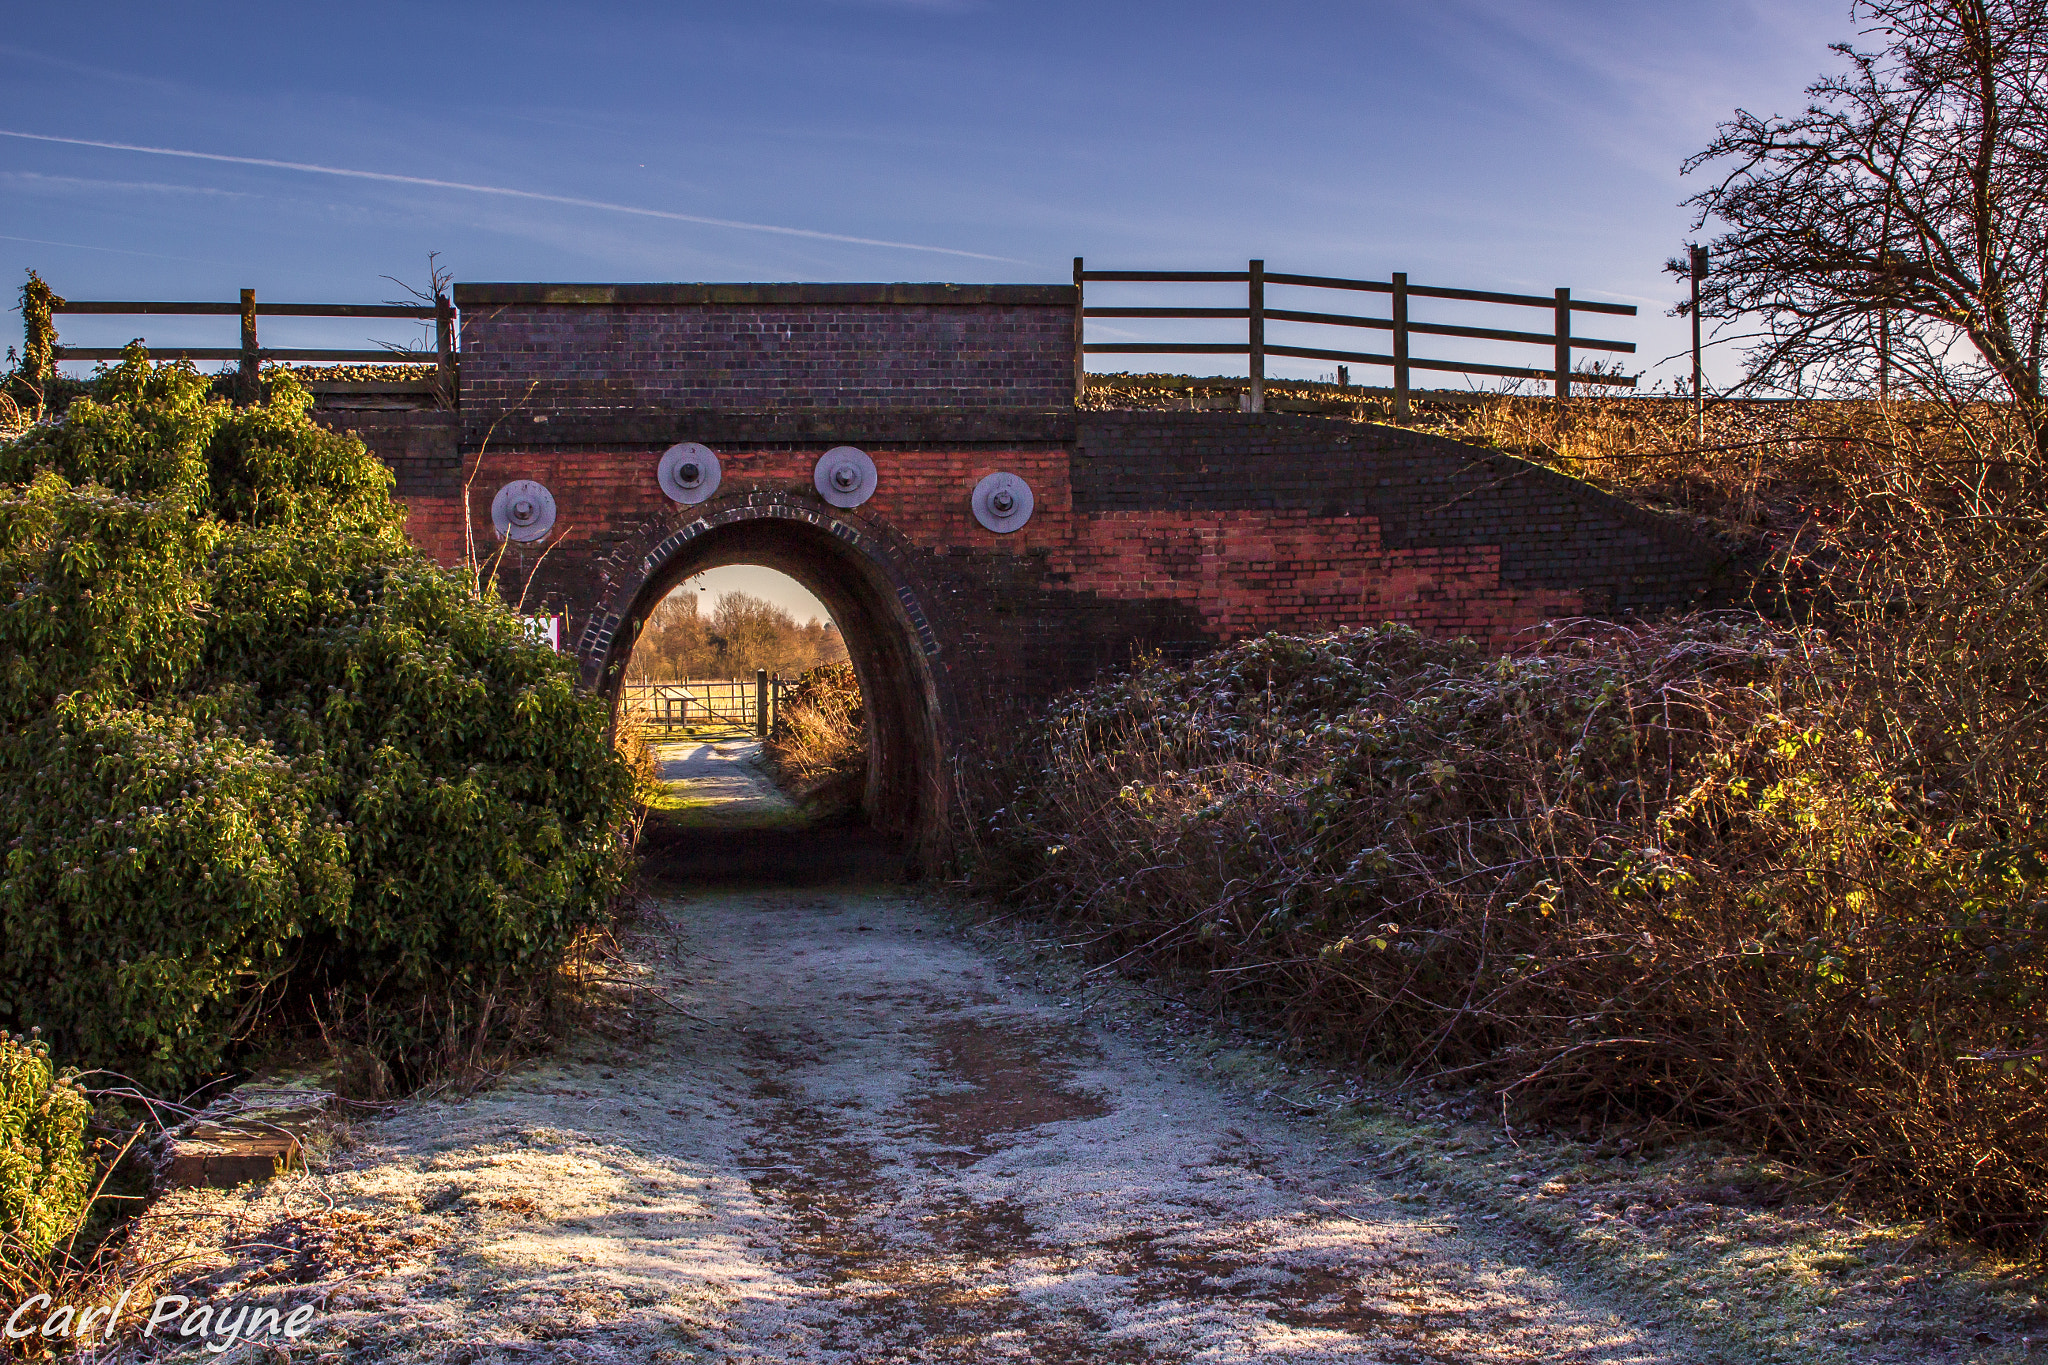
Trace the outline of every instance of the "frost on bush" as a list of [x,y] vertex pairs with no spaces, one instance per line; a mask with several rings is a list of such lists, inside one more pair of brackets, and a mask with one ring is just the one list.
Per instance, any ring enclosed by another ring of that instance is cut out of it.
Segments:
[[92,1167],[86,1152],[85,1133],[92,1105],[67,1077],[54,1073],[47,1045],[37,1039],[17,1039],[0,1032],[0,1246],[18,1247],[32,1257],[45,1255],[77,1226],[91,1190]]
[[264,406],[236,410],[207,397],[207,381],[186,367],[150,365],[137,347],[64,417],[0,447],[0,1021],[41,1023],[61,1056],[168,1088],[207,1072],[283,998],[315,989],[357,996],[466,987],[482,993],[551,965],[618,886],[628,777],[605,741],[603,706],[578,694],[567,662],[526,638],[512,614],[424,559],[406,543],[389,473],[359,443],[311,422],[305,392],[283,375]]
[[1404,1073],[1485,1082],[1524,1112],[1673,1119],[1742,1133],[1982,1230],[2048,1225],[2048,1101],[2040,1080],[2048,966],[2048,842],[2039,834],[2040,745],[1991,746],[1994,707],[2027,708],[2005,658],[1969,692],[1974,711],[1947,716],[1922,672],[1904,711],[1857,658],[1820,635],[1733,616],[1656,625],[1560,627],[1530,652],[1502,658],[1396,626],[1244,641],[1184,667],[1156,664],[1074,695],[981,797],[972,874],[980,885],[1085,921],[1092,938],[1278,1021],[1317,1045]]

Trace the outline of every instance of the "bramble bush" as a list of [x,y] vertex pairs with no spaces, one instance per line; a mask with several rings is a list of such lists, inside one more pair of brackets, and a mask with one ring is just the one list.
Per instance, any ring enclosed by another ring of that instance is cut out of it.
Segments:
[[[547,973],[622,885],[629,776],[606,740],[604,704],[578,694],[569,663],[526,637],[513,613],[409,547],[388,471],[356,441],[312,422],[309,397],[288,374],[275,375],[263,406],[232,409],[188,366],[152,365],[138,344],[63,415],[0,448],[0,1021],[41,1024],[59,1056],[168,1090],[220,1068],[232,1047],[269,1020],[318,1000],[435,1002],[411,1016],[447,1018]],[[427,1035],[386,1029],[399,1073]]]
[[[1526,653],[1502,658],[1395,626],[1243,641],[1187,666],[1154,664],[1077,694],[1050,715],[1036,743],[974,802],[970,881],[1073,920],[1107,953],[1276,1020],[1308,1044],[1407,1076],[1485,1085],[1524,1116],[1713,1126],[1995,1239],[2026,1240],[2048,1224],[2048,1091],[2042,1084],[2048,978],[2048,846],[2040,811],[2047,757],[2036,737],[2048,609],[2039,592],[2012,593],[2030,565],[1890,631],[1886,642],[1777,627],[1739,614],[1654,625],[1560,624]],[[1889,678],[1877,664],[1917,657],[1926,666]]]

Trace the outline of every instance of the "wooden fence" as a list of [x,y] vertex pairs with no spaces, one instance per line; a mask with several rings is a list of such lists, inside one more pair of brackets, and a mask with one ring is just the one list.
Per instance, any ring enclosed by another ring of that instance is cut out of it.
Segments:
[[779,707],[785,680],[762,672],[752,678],[698,679],[656,683],[628,683],[621,686],[620,703],[622,711],[636,718],[644,727],[667,732],[689,728],[718,727],[747,729],[764,737]]
[[[1635,344],[1572,335],[1574,312],[1635,316],[1636,306],[1577,300],[1566,287],[1547,297],[1409,284],[1405,273],[1394,273],[1387,282],[1266,272],[1263,260],[1250,260],[1246,272],[1085,270],[1083,258],[1073,260],[1076,295],[1074,341],[1081,354],[1211,354],[1249,357],[1249,410],[1264,411],[1265,357],[1284,356],[1393,368],[1396,418],[1408,418],[1411,375],[1416,370],[1552,381],[1558,399],[1568,399],[1572,382],[1635,387],[1635,377],[1572,371],[1573,351],[1635,352]],[[1088,307],[1084,301],[1088,282],[1192,284],[1245,283],[1248,299],[1244,308]],[[1247,335],[1244,343],[1138,342],[1087,342],[1084,323],[1088,318],[1246,320]],[[1447,300],[1552,310],[1553,324],[1550,333],[1412,321],[1409,302],[1416,299]],[[1410,340],[1415,335],[1511,342],[1551,347],[1554,363],[1547,369],[1414,357]],[[1269,286],[1390,294],[1390,316],[1381,318],[1267,307],[1265,290]],[[1391,331],[1392,354],[1268,343],[1264,332],[1267,321]],[[1076,397],[1085,394],[1086,376],[1077,365]]]
[[[68,301],[53,305],[52,313],[80,315],[147,315],[240,316],[240,346],[232,348],[164,346],[156,352],[166,358],[239,361],[238,398],[251,403],[257,397],[261,363],[266,360],[336,363],[432,363],[437,367],[431,379],[396,387],[409,392],[431,392],[452,408],[457,390],[455,309],[444,293],[431,305],[258,303],[253,289],[242,289],[239,303],[132,301]],[[385,349],[265,348],[259,345],[257,318],[266,317],[404,318],[434,321],[437,349],[433,357]],[[123,348],[60,346],[57,360],[119,360]]]

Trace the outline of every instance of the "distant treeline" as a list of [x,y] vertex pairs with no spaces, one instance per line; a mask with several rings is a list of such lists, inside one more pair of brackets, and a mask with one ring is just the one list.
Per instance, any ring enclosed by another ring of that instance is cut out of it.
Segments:
[[628,669],[629,682],[659,682],[679,679],[746,676],[761,668],[786,677],[823,665],[845,662],[849,656],[837,627],[827,619],[799,624],[789,611],[741,591],[721,593],[707,614],[700,610],[698,593],[679,588],[656,606],[633,649]]

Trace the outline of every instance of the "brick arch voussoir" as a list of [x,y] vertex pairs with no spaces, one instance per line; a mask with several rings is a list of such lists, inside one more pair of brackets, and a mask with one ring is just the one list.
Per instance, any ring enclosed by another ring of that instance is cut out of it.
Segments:
[[648,588],[693,541],[718,529],[752,521],[781,520],[801,522],[828,534],[881,574],[922,654],[933,662],[942,652],[941,642],[922,601],[926,595],[911,569],[915,546],[886,524],[804,498],[777,491],[754,491],[696,506],[675,505],[621,539],[596,566],[598,609],[590,615],[575,648],[585,686],[607,691],[606,671],[617,658],[620,630],[630,626],[631,615]]
[[948,796],[941,776],[957,711],[938,633],[922,602],[927,598],[912,569],[917,547],[885,524],[786,493],[754,490],[692,508],[676,508],[624,537],[600,566],[599,604],[577,646],[583,680],[591,689],[613,696],[632,642],[633,619],[693,558],[691,546],[705,536],[751,523],[799,523],[831,539],[820,543],[822,572],[835,556],[858,584],[844,579],[820,592],[838,590],[853,616],[844,626],[868,704],[870,760],[864,807],[878,829],[923,839],[941,826]]

